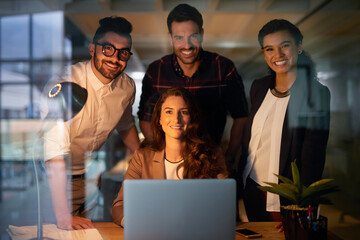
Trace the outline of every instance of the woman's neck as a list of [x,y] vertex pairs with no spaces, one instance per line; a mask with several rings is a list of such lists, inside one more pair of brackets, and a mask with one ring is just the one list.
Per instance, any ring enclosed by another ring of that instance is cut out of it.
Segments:
[[183,158],[182,154],[181,153],[185,145],[185,142],[177,140],[166,140],[165,151],[165,156],[168,161],[173,162],[177,162],[182,160]]
[[297,70],[293,71],[284,73],[279,73],[281,74],[276,73],[275,89],[279,92],[285,92],[291,88],[295,81],[297,76]]

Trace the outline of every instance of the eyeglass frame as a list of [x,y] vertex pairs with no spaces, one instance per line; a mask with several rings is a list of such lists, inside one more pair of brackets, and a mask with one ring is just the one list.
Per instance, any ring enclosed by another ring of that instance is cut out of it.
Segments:
[[[113,57],[117,50],[118,52],[118,56],[117,56],[120,60],[124,61],[128,61],[133,53],[128,49],[130,48],[124,48],[120,49],[116,48],[115,47],[114,45],[108,42],[103,43],[95,42],[93,43],[96,45],[102,46],[102,53],[107,57]],[[109,46],[113,48],[114,50],[113,54],[109,55],[106,55],[105,52],[104,48],[105,46]],[[122,56],[121,53],[124,52],[124,51],[130,54],[128,58],[127,59]]]

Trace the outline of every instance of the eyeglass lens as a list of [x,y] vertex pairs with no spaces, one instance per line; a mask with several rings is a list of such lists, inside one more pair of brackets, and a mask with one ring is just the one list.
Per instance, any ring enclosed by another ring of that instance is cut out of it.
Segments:
[[113,46],[109,45],[103,45],[102,51],[105,56],[110,57],[114,55],[116,51],[117,50],[119,51],[118,56],[119,59],[123,61],[128,61],[131,55],[129,51],[123,49],[115,49]]

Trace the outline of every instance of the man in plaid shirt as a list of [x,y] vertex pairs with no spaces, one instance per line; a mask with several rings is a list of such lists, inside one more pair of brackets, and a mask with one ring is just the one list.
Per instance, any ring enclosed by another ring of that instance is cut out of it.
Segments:
[[147,138],[151,138],[151,132],[150,121],[154,106],[159,95],[168,88],[173,87],[183,87],[193,94],[197,100],[204,119],[205,126],[215,143],[220,144],[226,121],[228,111],[233,119],[233,121],[228,148],[226,154],[229,170],[232,171],[235,156],[241,145],[242,131],[248,112],[248,107],[244,91],[243,83],[232,61],[220,55],[203,50],[201,45],[203,38],[203,21],[202,16],[197,9],[186,4],[180,4],[172,10],[168,16],[167,21],[170,41],[173,48],[173,54],[164,57],[150,64],[144,77],[142,84],[142,92],[138,114],[140,122],[140,126],[143,133]]

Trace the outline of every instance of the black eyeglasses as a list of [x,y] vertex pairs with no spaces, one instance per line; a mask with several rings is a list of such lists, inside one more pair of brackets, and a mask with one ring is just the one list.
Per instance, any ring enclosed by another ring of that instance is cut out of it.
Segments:
[[115,48],[112,44],[108,43],[95,43],[93,44],[102,46],[102,52],[105,56],[110,57],[114,55],[117,50],[118,52],[118,58],[123,61],[128,61],[130,58],[132,54],[133,53],[128,50],[130,49],[122,48],[124,49],[119,49]]

